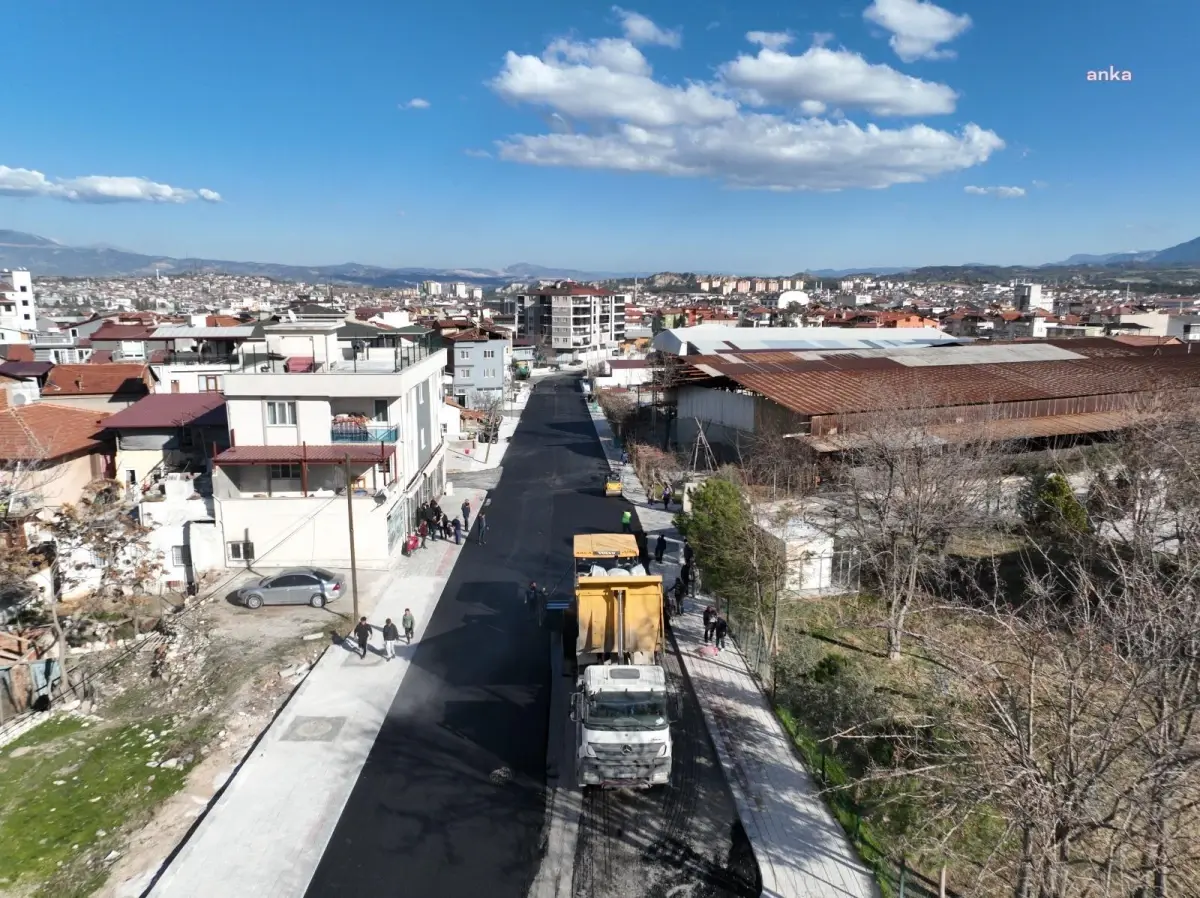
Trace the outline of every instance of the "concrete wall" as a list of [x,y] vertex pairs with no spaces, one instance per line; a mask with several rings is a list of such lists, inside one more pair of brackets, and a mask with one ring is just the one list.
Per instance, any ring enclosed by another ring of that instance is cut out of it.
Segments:
[[149,474],[163,459],[163,450],[138,450],[118,449],[116,457],[116,478],[122,482],[128,482],[127,471],[131,470],[135,472],[135,482],[141,484]]
[[[223,544],[243,541],[247,534],[254,545],[256,564],[273,567],[314,565],[344,567],[350,564],[347,500],[343,495],[329,498],[295,498],[216,500]],[[387,516],[399,495],[380,505],[372,498],[354,498],[355,544],[358,565],[365,567],[385,567],[388,563]],[[226,550],[224,556],[226,566],[232,568],[244,566],[242,562],[230,559]]]
[[[74,504],[80,500],[86,486],[102,473],[94,469],[103,463],[98,457],[94,462],[92,455],[84,455],[38,470],[32,470],[18,475],[13,483],[15,491],[40,494],[44,505],[49,508],[56,508],[66,504]],[[5,477],[0,479],[8,479],[12,472],[4,472]]]
[[[157,393],[191,393],[208,392],[205,377],[217,377],[216,386],[218,391],[223,389],[225,376],[230,370],[228,365],[216,365],[181,364],[177,365],[151,365],[158,380],[153,389]],[[178,389],[173,389],[173,382],[178,384]]]

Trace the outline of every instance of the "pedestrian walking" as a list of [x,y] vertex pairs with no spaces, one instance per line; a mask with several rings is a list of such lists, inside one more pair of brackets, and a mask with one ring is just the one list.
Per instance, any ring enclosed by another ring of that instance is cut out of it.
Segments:
[[628,464],[629,458],[628,452],[623,449],[621,455],[621,463],[623,466]]
[[429,526],[427,520],[421,520],[418,528],[418,532],[420,537],[420,548],[427,548],[427,540],[429,533]]
[[625,533],[632,533],[632,514],[630,510],[627,509],[622,512],[621,520],[622,530]]
[[666,546],[666,536],[660,533],[656,541],[654,553],[655,562],[661,565],[664,561]]
[[395,657],[395,648],[399,638],[399,632],[394,622],[389,618],[387,618],[383,627],[382,632],[384,643],[384,654],[386,659],[390,661]]
[[684,614],[684,598],[685,594],[683,581],[677,577],[673,585],[672,590],[678,614]]
[[452,523],[453,534],[455,543],[457,545],[461,545],[462,527],[460,520],[457,517]]
[[694,550],[689,541],[685,538],[684,545],[684,564],[690,567],[694,557]]
[[464,499],[460,509],[462,513],[462,525],[464,529],[469,532],[470,528],[470,513],[471,511],[469,499]]
[[486,535],[488,527],[487,522],[487,517],[485,512],[481,510],[477,517],[478,540],[481,545],[486,543]]
[[716,647],[722,651],[725,647],[725,641],[729,628],[726,619],[722,616],[718,616],[716,620],[714,630],[716,642]]
[[669,484],[663,486],[661,496],[663,504],[664,510],[668,510],[672,492]]
[[367,651],[372,628],[368,622],[366,617],[362,617],[355,628],[354,633],[358,644],[361,657],[365,658]]
[[683,564],[680,569],[680,579],[683,584],[684,592],[692,592],[692,566],[689,564]]
[[712,640],[715,628],[715,621],[717,614],[714,608],[711,605],[706,607],[703,613],[704,635],[704,642],[707,644]]
[[406,638],[407,644],[411,645],[415,628],[415,620],[410,609],[406,608],[402,616],[402,624]]

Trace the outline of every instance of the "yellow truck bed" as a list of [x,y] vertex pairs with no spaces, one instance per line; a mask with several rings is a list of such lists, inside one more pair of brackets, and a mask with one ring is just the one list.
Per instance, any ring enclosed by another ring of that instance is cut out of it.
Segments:
[[[625,651],[653,653],[663,650],[662,579],[659,575],[633,576],[578,577],[576,586],[578,630],[577,635],[577,655],[617,652],[618,647],[618,591],[625,590]],[[633,536],[601,535],[608,539],[628,539],[637,554]]]

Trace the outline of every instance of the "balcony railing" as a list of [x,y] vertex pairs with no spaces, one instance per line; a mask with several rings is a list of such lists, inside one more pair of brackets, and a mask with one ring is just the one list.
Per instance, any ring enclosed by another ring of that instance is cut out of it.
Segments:
[[342,443],[394,443],[399,441],[399,428],[395,425],[371,423],[362,424],[346,422],[334,422],[331,426],[331,442],[335,444]]
[[162,363],[170,365],[198,365],[241,366],[241,356],[234,352],[224,351],[180,351],[168,350]]

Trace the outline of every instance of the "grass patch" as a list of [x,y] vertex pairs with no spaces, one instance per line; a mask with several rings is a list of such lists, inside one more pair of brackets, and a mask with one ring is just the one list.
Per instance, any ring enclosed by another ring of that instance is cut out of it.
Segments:
[[181,788],[192,762],[180,762],[176,768],[149,765],[194,754],[196,729],[176,730],[169,718],[154,718],[142,723],[116,726],[65,718],[42,725],[0,753],[0,780],[6,787],[0,794],[0,889],[20,889],[40,898],[81,898],[93,892],[107,875],[105,856],[118,846],[122,829],[143,823],[158,804]]

